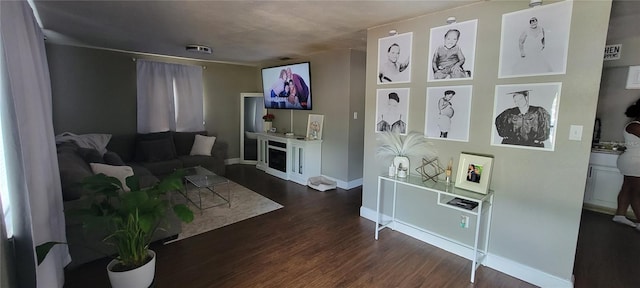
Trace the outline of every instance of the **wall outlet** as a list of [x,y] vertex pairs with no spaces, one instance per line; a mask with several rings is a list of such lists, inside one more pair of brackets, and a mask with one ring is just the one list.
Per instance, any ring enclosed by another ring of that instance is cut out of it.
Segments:
[[460,220],[460,227],[463,228],[468,228],[469,226],[469,216],[463,215],[461,215]]

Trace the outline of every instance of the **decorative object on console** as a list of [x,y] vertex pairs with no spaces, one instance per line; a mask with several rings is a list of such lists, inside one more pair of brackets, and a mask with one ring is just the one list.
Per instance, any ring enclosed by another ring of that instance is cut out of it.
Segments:
[[441,173],[446,173],[446,170],[442,168],[439,164],[437,157],[435,157],[429,160],[422,158],[422,165],[416,168],[416,172],[422,176],[422,181],[425,182],[431,180],[437,183],[438,177]]
[[[404,137],[397,133],[387,131],[379,133],[377,138],[379,145],[376,152],[378,158],[386,160],[393,157],[393,164],[398,170],[401,163],[403,169],[410,170],[410,163],[409,159],[413,157],[418,157],[425,156],[429,159],[434,158],[435,156],[423,135],[419,133],[413,132]],[[396,156],[400,156],[405,158],[396,158]]]
[[458,173],[456,176],[456,181],[455,185],[456,187],[468,190],[482,194],[487,194],[491,176],[493,159],[493,156],[487,155],[483,155],[464,153],[464,152],[460,154]]
[[308,118],[307,132],[306,134],[308,139],[315,140],[317,140],[322,139],[322,135],[323,125],[324,115],[310,114],[309,113]]
[[272,127],[272,122],[275,118],[275,115],[268,113],[262,117],[264,121],[263,125],[264,129],[264,132],[270,132],[270,131]]

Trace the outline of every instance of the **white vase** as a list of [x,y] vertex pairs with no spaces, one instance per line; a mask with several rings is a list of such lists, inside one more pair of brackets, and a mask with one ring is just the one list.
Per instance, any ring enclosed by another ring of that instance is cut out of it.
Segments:
[[264,129],[264,132],[269,132],[271,130],[272,126],[272,122],[270,121],[265,121],[263,125]]
[[132,270],[121,272],[116,272],[112,271],[114,266],[120,262],[116,259],[112,260],[107,266],[108,277],[113,288],[148,288],[152,283],[154,278],[155,272],[156,255],[155,252],[151,250],[147,250],[148,254],[152,258],[149,262],[142,266]]
[[[409,158],[405,156],[395,156],[393,160],[394,165],[398,171],[398,177],[403,178],[407,176],[408,174],[409,166],[410,168]],[[404,171],[404,174],[399,172]]]

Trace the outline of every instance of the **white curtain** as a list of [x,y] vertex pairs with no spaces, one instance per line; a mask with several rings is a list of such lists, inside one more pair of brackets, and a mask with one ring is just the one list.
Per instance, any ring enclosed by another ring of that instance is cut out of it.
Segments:
[[62,197],[52,120],[52,105],[50,79],[44,44],[44,36],[36,21],[31,9],[26,1],[0,1],[0,28],[2,52],[2,79],[2,100],[0,112],[8,189],[12,212],[12,223],[15,241],[18,281],[26,287],[51,287],[62,287],[64,283],[64,274],[63,267],[71,261],[66,245],[56,245],[42,264],[37,266],[34,250],[36,245],[51,241],[66,242],[65,221],[63,212]]
[[146,133],[166,131],[199,131],[204,130],[203,93],[202,67],[196,66],[173,64],[142,60],[137,60],[137,125],[139,133]]

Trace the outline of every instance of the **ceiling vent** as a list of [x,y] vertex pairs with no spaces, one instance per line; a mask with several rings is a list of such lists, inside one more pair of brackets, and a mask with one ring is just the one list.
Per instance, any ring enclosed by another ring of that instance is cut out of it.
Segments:
[[186,46],[186,50],[192,52],[207,54],[211,54],[212,52],[212,48],[207,46],[194,44],[191,44]]

